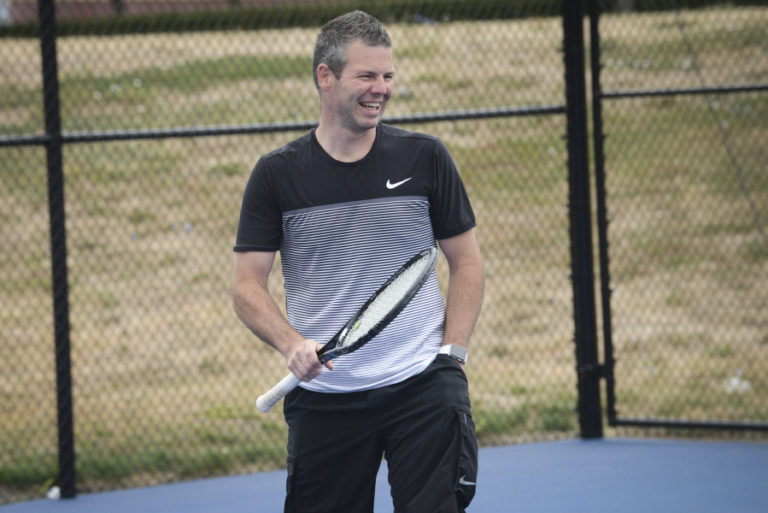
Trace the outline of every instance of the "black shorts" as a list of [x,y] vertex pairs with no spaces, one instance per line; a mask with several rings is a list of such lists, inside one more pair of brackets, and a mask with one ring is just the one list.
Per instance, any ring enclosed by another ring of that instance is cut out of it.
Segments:
[[459,364],[446,355],[438,355],[435,361],[422,373],[401,383],[369,391],[340,394],[321,394],[297,388],[286,397],[284,411],[289,428],[287,491],[285,513],[372,513],[376,478],[383,456],[386,460],[395,513],[462,513],[475,494],[477,475],[477,445],[471,412],[466,376]]

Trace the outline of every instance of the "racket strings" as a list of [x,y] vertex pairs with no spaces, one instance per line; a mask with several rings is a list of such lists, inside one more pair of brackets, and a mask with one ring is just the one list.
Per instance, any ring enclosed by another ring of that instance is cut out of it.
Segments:
[[391,282],[376,296],[342,337],[338,346],[345,347],[351,346],[377,328],[396,307],[402,301],[407,297],[413,289],[419,285],[429,263],[428,258],[423,258],[407,268],[393,278]]

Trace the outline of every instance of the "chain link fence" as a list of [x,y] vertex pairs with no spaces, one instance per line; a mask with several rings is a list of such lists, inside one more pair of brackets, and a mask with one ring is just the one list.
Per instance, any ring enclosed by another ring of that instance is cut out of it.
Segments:
[[616,402],[614,414],[620,424],[728,426],[737,429],[768,422],[768,156],[768,9],[764,4],[759,7],[718,6],[697,10],[675,8],[663,12],[613,13],[602,16],[600,24],[607,207],[609,218],[612,326]]
[[[265,10],[297,6],[298,2],[261,2],[196,13],[199,4],[173,2],[187,17],[138,14],[101,19],[73,16],[61,20],[57,48],[62,128],[74,421],[78,492],[88,492],[276,468],[284,465],[286,428],[279,410],[258,414],[253,400],[285,373],[283,358],[253,337],[233,315],[229,292],[233,242],[243,187],[256,158],[307,131],[320,112],[311,74],[311,53],[319,25],[308,14],[335,2],[303,2],[293,23],[264,28]],[[487,273],[486,301],[473,341],[469,376],[479,442],[487,445],[578,436],[564,108],[563,31],[558,2],[472,2],[422,2],[424,10],[391,12],[374,2],[358,3],[385,20],[393,42],[397,81],[387,115],[394,124],[440,136],[454,155],[476,210]],[[765,220],[768,191],[765,162],[766,93],[755,92],[700,109],[704,97],[621,100],[604,109],[607,154],[618,399],[641,415],[667,415],[674,404],[703,403],[693,414],[730,416],[735,397],[743,406],[734,418],[765,418],[767,325]],[[40,44],[11,21],[0,47],[0,379],[0,503],[41,496],[57,477],[56,374],[46,160],[38,135],[45,132]],[[606,88],[678,86],[715,53],[724,55],[706,66],[710,73],[726,67],[746,81],[767,81],[768,9],[757,7],[614,14],[604,17],[604,84]],[[720,396],[724,402],[713,405],[709,388],[682,384],[673,394],[659,377],[683,373],[715,385],[735,376],[752,390]],[[669,46],[685,44],[675,25],[679,19],[703,41],[688,69]],[[124,13],[145,2],[94,2],[121,4]],[[687,132],[697,144],[674,138]]]

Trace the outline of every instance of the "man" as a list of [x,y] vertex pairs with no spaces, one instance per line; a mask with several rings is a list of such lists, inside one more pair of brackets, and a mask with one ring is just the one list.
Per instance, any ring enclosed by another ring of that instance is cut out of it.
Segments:
[[[380,120],[392,93],[395,73],[389,36],[377,19],[357,10],[334,19],[322,28],[315,46],[313,73],[321,104],[320,122],[316,129],[260,159],[246,185],[235,247],[233,298],[237,315],[257,336],[285,356],[288,369],[303,382],[285,398],[284,412],[289,428],[286,512],[372,513],[375,481],[382,457],[386,457],[395,512],[462,512],[474,496],[477,468],[477,449],[463,364],[467,346],[481,307],[483,291],[482,260],[474,232],[475,218],[454,162],[439,139],[388,126]],[[389,326],[359,350],[322,366],[316,352],[402,263],[437,241],[449,267],[449,283],[444,302],[434,272],[413,300]],[[288,319],[283,318],[266,285],[277,249],[281,255]]]

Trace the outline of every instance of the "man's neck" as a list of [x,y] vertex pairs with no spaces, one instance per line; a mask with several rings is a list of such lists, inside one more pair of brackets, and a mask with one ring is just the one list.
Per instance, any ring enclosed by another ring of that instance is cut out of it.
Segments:
[[367,155],[373,145],[376,135],[376,127],[362,132],[353,132],[346,130],[338,130],[332,131],[327,129],[321,121],[315,132],[316,138],[323,149],[332,157],[341,162],[355,162],[360,160]]

